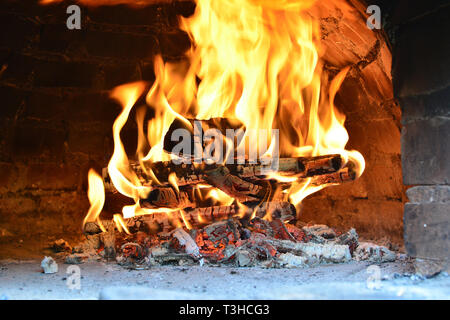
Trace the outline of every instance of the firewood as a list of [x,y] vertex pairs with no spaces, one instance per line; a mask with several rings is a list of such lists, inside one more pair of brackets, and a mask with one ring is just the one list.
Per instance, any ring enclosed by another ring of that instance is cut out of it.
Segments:
[[[199,208],[184,209],[183,213],[176,211],[170,213],[158,212],[146,215],[142,215],[124,219],[128,230],[132,233],[136,233],[140,231],[152,234],[169,231],[176,228],[176,224],[171,221],[183,222],[183,218],[194,228],[200,227],[206,224],[237,217],[247,219],[253,216],[262,218],[267,215],[274,219],[278,219],[281,221],[290,221],[296,218],[296,210],[294,206],[288,202],[255,202],[251,203],[245,203],[244,206],[234,203],[229,206],[214,206]],[[101,235],[101,231],[96,221],[85,225],[84,234],[91,234],[96,233]],[[109,225],[110,221],[104,220],[102,225]]]
[[[152,169],[160,184],[153,184],[153,189],[146,199],[141,199],[140,207],[152,209],[163,207],[168,208],[186,208],[199,206],[198,199],[193,199],[193,186],[200,184],[208,184],[223,191],[240,202],[257,201],[286,201],[286,193],[279,192],[291,185],[273,180],[268,181],[261,164],[227,165],[210,165],[203,163],[201,165],[187,164],[176,165],[170,162],[157,162],[143,168],[138,164],[131,164],[132,168],[140,178],[144,185],[151,185],[152,177],[148,173]],[[356,176],[351,163],[346,167],[339,170],[342,163],[341,155],[329,155],[320,157],[302,158],[283,158],[279,160],[279,168],[278,172],[286,176],[294,175],[299,179],[312,177],[312,185],[319,185],[338,184],[354,180]],[[130,204],[128,198],[122,197],[115,192],[113,196],[108,196],[106,210],[113,211],[114,203],[117,207]],[[107,175],[107,170],[103,170],[105,186],[110,191],[116,191]],[[177,186],[180,190],[175,190],[167,178],[174,173],[177,177]]]
[[342,184],[346,182],[350,182],[355,180],[356,178],[356,172],[350,167],[346,167],[338,171],[327,174],[315,176],[312,179],[312,185],[320,186],[321,185]]
[[[253,213],[258,217],[263,217],[268,214],[273,218],[277,218],[283,221],[289,221],[296,218],[296,210],[294,206],[288,202],[267,202],[265,203],[248,203],[245,207],[234,204],[227,206],[214,206],[184,210],[184,218],[189,222],[192,227],[198,227],[206,224],[239,216],[240,217],[250,217]],[[141,228],[144,227],[143,224],[155,223],[158,218],[160,225],[163,219],[168,219],[168,216],[164,213],[156,213],[154,214],[134,217],[126,220],[127,226],[132,233],[132,230],[137,230],[136,224],[141,224]],[[172,214],[175,219],[182,221],[181,212],[173,212]]]
[[[205,172],[202,178],[195,181],[195,183],[202,183],[211,185],[221,190],[242,203],[263,201],[268,202],[282,202],[287,200],[287,193],[280,192],[285,188],[289,188],[289,184],[273,183],[266,181],[259,181],[252,183],[231,174],[228,168],[222,166]],[[195,184],[189,185],[194,180],[184,180],[184,185],[180,187],[178,191],[169,184],[163,185],[155,185],[147,198],[138,200],[142,208],[153,209],[163,208],[182,209],[200,207],[203,205],[194,192]],[[355,180],[356,175],[351,166],[349,166],[335,172],[324,174],[312,177],[311,185],[319,186],[326,185],[341,184]],[[107,192],[105,210],[111,212],[121,211],[123,206],[132,204],[129,199],[117,192]],[[96,233],[101,232],[95,227],[90,225],[86,225],[85,230],[92,228],[91,232]],[[282,188],[277,191],[277,187]]]
[[[260,162],[253,164],[247,161],[243,164],[227,164],[223,165],[217,164],[208,164],[204,163],[198,164],[175,164],[170,161],[164,161],[162,162],[148,163],[144,164],[145,168],[141,168],[140,163],[132,163],[131,167],[142,181],[149,183],[153,178],[146,173],[152,171],[158,180],[162,183],[167,183],[170,174],[175,173],[177,177],[177,182],[178,186],[207,183],[208,179],[208,173],[214,174],[226,168],[226,172],[234,176],[241,178],[246,178],[257,177],[266,178],[268,166]],[[281,158],[278,161],[278,169],[276,172],[281,175],[290,176],[295,175],[299,178],[304,178],[334,173],[340,170],[343,162],[341,156],[337,154],[313,157]],[[106,188],[114,189],[107,174],[107,170],[103,170],[103,176]]]
[[183,208],[190,207],[194,206],[194,205],[186,192],[178,192],[171,187],[162,187],[156,186],[145,199],[140,199],[140,206],[143,208],[153,209],[158,208]]

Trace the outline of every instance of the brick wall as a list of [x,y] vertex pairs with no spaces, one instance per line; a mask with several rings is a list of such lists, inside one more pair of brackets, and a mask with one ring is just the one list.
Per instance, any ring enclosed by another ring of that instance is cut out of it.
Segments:
[[[187,35],[179,30],[177,15],[190,15],[194,9],[194,4],[186,1],[158,1],[153,5],[138,9],[121,6],[93,8],[82,7],[82,30],[67,30],[66,25],[66,9],[71,2],[48,6],[38,6],[36,1],[2,1],[0,7],[0,137],[0,223],[7,224],[10,231],[19,233],[39,231],[43,233],[56,226],[44,222],[50,216],[60,217],[60,229],[70,228],[75,218],[77,229],[88,207],[86,195],[86,179],[88,168],[93,167],[98,170],[106,165],[112,152],[112,123],[122,108],[109,99],[108,95],[111,88],[123,83],[140,80],[153,81],[153,57],[159,53],[166,59],[179,59],[190,44]],[[127,144],[131,152],[135,147],[134,129],[130,128],[123,138],[133,142]]]
[[392,15],[392,25],[396,26],[394,42],[394,60],[393,73],[394,87],[403,111],[402,122],[403,126],[401,139],[402,147],[403,182],[411,187],[407,192],[409,202],[405,205],[404,221],[405,235],[405,244],[408,254],[414,257],[448,260],[450,245],[450,104],[450,43],[447,36],[450,31],[450,5],[448,1],[412,2],[401,1]]

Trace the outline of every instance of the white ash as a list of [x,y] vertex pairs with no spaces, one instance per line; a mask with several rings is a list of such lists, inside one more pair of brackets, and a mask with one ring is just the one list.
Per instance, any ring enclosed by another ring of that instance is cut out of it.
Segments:
[[243,249],[244,250],[238,250],[236,253],[236,262],[238,266],[243,267],[253,266],[256,260],[256,255],[254,255],[251,251]]
[[48,274],[57,273],[58,271],[58,266],[56,262],[53,258],[49,256],[50,257],[45,256],[43,260],[41,262],[41,266],[43,270],[44,273]]
[[356,261],[363,261],[363,260],[376,263],[389,262],[395,261],[396,257],[396,254],[385,247],[377,245],[373,243],[367,242],[360,242],[353,255]]
[[202,257],[200,253],[199,248],[195,242],[189,234],[181,228],[178,228],[173,231],[173,236],[176,237],[182,247],[183,245],[186,253],[197,259],[201,259]]
[[338,263],[347,262],[351,260],[351,256],[349,248],[347,245],[339,245],[332,243],[323,244],[313,243],[297,243],[287,240],[281,240],[269,239],[266,241],[276,247],[279,251],[284,252],[289,252],[296,253],[308,259],[308,264],[312,265],[319,263]]
[[308,259],[304,257],[292,254],[293,253],[288,252],[287,253],[283,253],[279,255],[278,256],[278,262],[279,262],[281,266],[288,268],[293,268],[304,267],[308,266]]

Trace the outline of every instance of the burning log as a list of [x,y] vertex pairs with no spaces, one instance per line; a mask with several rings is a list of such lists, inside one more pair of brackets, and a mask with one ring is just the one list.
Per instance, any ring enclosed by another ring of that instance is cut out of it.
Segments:
[[[289,221],[295,219],[296,215],[296,210],[294,206],[288,202],[266,202],[268,203],[248,204],[246,207],[235,204],[228,206],[216,206],[200,208],[196,208],[189,210],[183,212],[184,219],[194,228],[213,222],[229,219],[237,216],[242,217],[249,217],[253,214],[257,217],[263,217],[267,215],[272,217],[272,219],[278,219],[282,221]],[[182,222],[183,218],[180,212],[174,212],[169,214],[163,213],[156,213],[148,215],[134,217],[126,220],[127,227],[131,232],[141,230],[146,230],[151,229],[151,225],[157,224],[161,225],[165,224],[166,228],[160,231],[167,232],[171,227],[167,219],[171,218]]]
[[[258,201],[286,201],[286,194],[275,192],[278,188],[288,188],[291,184],[279,182],[267,176],[262,164],[244,164],[210,165],[203,163],[199,165],[193,164],[185,164],[177,165],[171,162],[156,162],[143,168],[138,164],[130,165],[144,185],[151,185],[152,177],[148,172],[152,171],[159,181],[166,181],[159,185],[155,185],[147,198],[139,200],[141,207],[150,209],[161,208],[190,208],[201,205],[194,197],[193,188],[199,184],[208,184],[221,190],[241,202]],[[312,176],[312,185],[320,185],[339,184],[355,180],[356,174],[352,163],[341,169],[342,159],[340,155],[328,155],[324,156],[305,158],[283,158],[279,160],[279,168],[278,173],[287,176],[294,176],[300,180]],[[117,203],[117,210],[127,204],[127,199],[116,192],[110,180],[106,168],[103,172],[105,188],[115,192],[107,196],[114,201],[107,201],[111,207],[113,203]],[[169,175],[176,173],[178,191],[169,183]]]
[[[150,164],[144,164],[146,168],[142,168],[140,164],[136,163],[131,164],[131,169],[135,171],[142,181],[147,182],[152,181],[152,177],[147,174],[147,172],[153,172],[158,180],[167,182],[170,174],[175,173],[177,177],[177,183],[179,187],[194,184],[207,183],[214,175],[223,170],[232,175],[241,178],[266,178],[270,164],[257,163],[253,164],[246,160],[244,164],[235,163],[223,165],[202,163],[200,164],[178,164],[168,161],[163,161]],[[288,176],[296,175],[299,178],[304,178],[334,173],[339,171],[343,163],[342,157],[338,154],[327,155],[314,157],[282,158],[278,160],[278,168],[276,172],[281,175]],[[107,188],[114,190],[107,172],[106,167],[103,171],[104,182]]]
[[180,209],[194,206],[194,204],[191,200],[186,192],[177,192],[171,187],[162,187],[156,186],[150,193],[146,199],[140,199],[140,206],[143,208],[153,209],[160,208],[178,208]]
[[[161,232],[166,233],[176,228],[176,224],[170,221],[176,222],[185,221],[193,228],[201,227],[207,224],[236,217],[245,219],[249,219],[253,215],[260,218],[267,216],[274,220],[285,221],[290,221],[296,218],[296,210],[294,206],[288,202],[264,202],[262,203],[246,203],[244,207],[235,203],[229,206],[215,206],[189,209],[182,212],[180,210],[168,213],[161,212],[157,212],[147,215],[136,216],[125,220],[126,227],[132,233],[142,232],[154,234]],[[88,235],[97,234],[103,234],[97,222],[90,222],[85,225],[84,233]],[[102,221],[102,225],[109,225],[111,221]]]
[[346,182],[354,181],[356,178],[356,173],[351,166],[342,169],[336,172],[331,173],[322,175],[314,176],[312,181],[312,185],[316,185],[317,186],[321,185],[338,184],[342,184]]

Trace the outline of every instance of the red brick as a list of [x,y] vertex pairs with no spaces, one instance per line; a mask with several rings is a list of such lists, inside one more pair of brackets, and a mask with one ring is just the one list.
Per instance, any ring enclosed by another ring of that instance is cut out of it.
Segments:
[[26,179],[27,188],[36,189],[36,188],[43,189],[55,189],[76,190],[78,184],[80,179],[80,167],[73,164],[47,164],[43,163],[41,164],[29,164],[28,167]]

